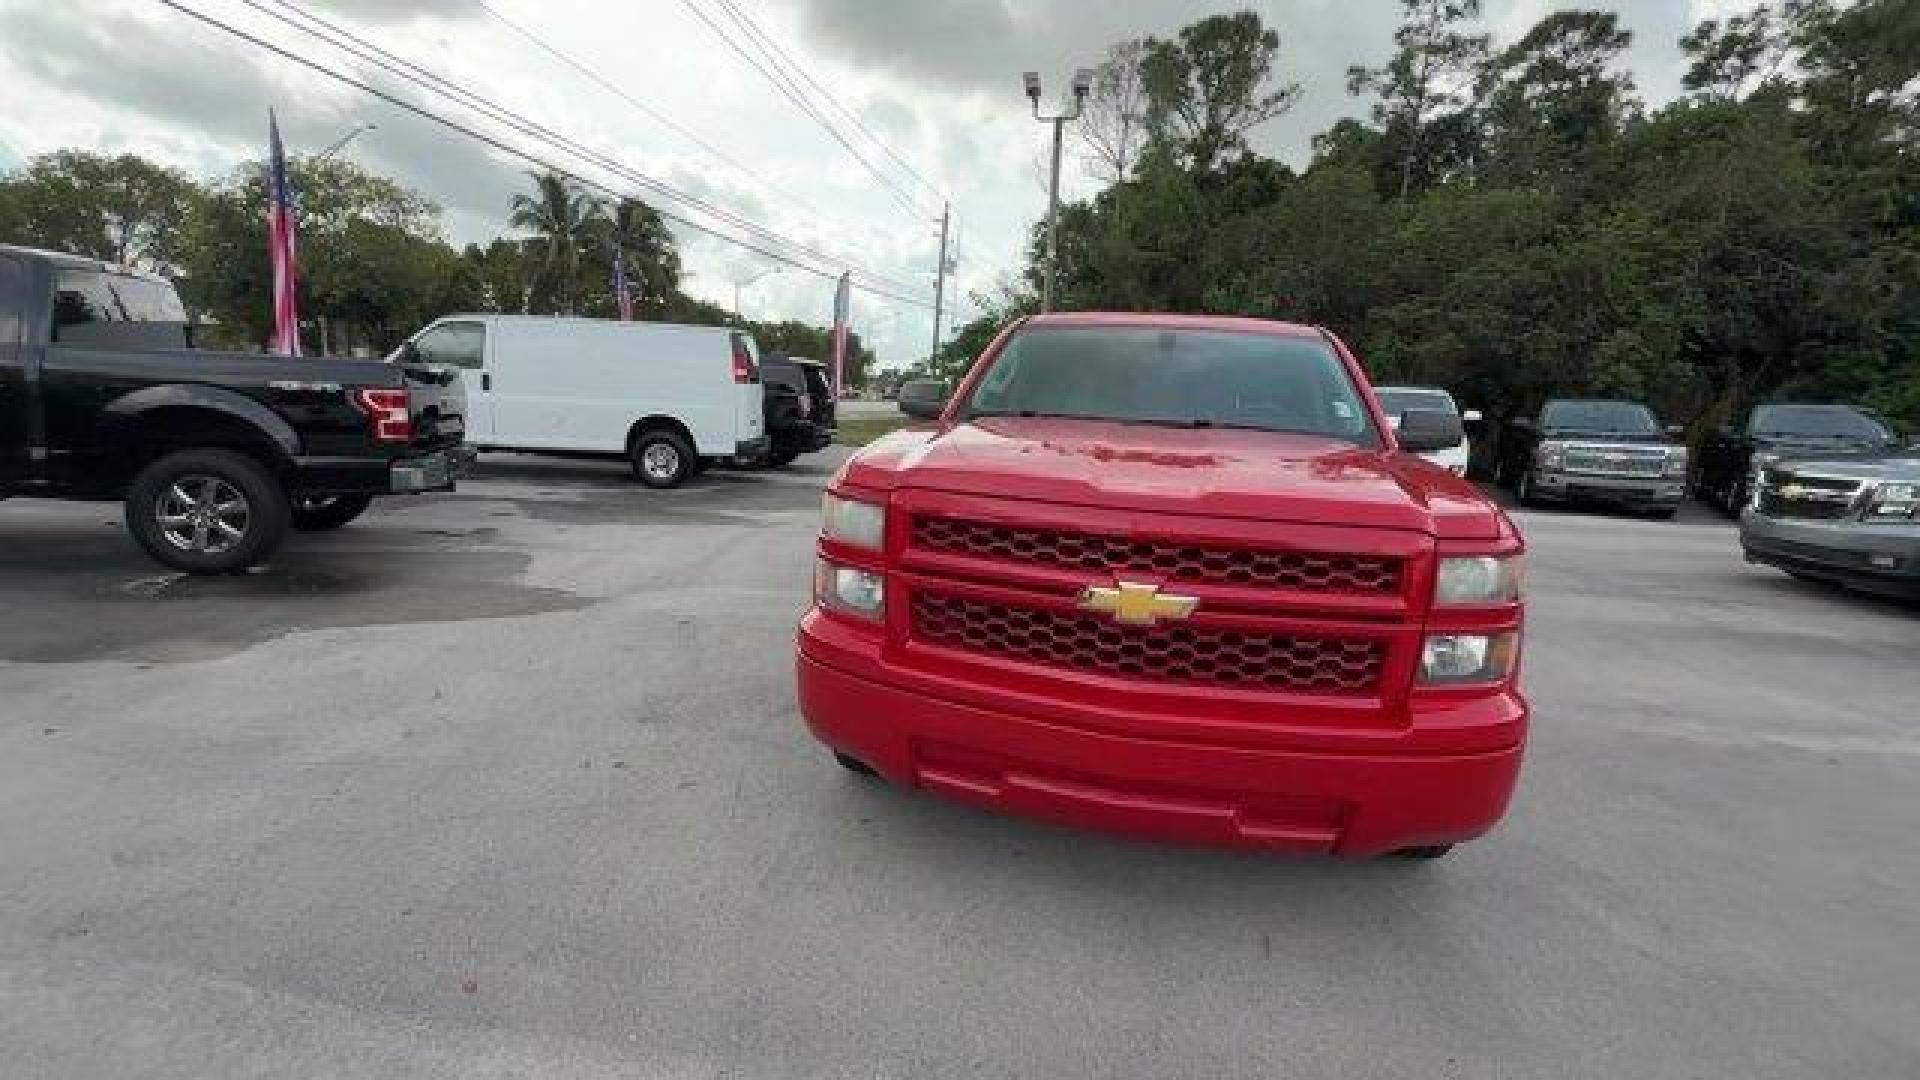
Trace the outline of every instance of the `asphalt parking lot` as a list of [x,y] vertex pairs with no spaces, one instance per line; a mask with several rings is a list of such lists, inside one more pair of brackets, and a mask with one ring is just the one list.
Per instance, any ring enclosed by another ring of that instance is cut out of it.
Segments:
[[802,731],[792,701],[789,634],[804,601],[819,486],[833,462],[813,457],[787,475],[712,473],[676,493],[638,489],[615,465],[494,458],[459,494],[386,504],[354,529],[296,540],[265,573],[208,582],[167,577],[142,558],[108,506],[0,503],[0,1076],[35,1077],[1502,1077],[1915,1077],[1920,1059],[1920,609],[1835,593],[1740,563],[1728,523],[1694,507],[1672,524],[1577,513],[1522,516],[1534,552],[1527,682],[1538,712],[1531,757],[1513,813],[1500,832],[1434,865],[1297,860],[1146,846],[983,815],[845,775]]

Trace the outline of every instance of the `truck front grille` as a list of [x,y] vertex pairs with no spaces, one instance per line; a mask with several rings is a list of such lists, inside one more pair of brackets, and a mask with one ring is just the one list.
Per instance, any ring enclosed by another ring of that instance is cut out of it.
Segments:
[[1809,520],[1837,520],[1851,516],[1860,485],[1860,481],[1842,478],[1801,475],[1771,468],[1764,474],[1757,502],[1758,512],[1775,518]]
[[1564,469],[1569,472],[1600,475],[1639,477],[1658,477],[1662,475],[1667,459],[1666,451],[1659,448],[1635,448],[1588,446],[1574,445],[1564,451]]
[[1095,533],[1009,526],[958,518],[921,515],[913,519],[912,538],[914,545],[928,550],[983,559],[1103,573],[1135,572],[1178,581],[1327,593],[1390,595],[1400,591],[1402,561],[1388,556],[1262,550],[1171,543]]
[[1123,626],[1105,617],[957,597],[924,589],[914,592],[911,607],[912,632],[918,639],[942,646],[1064,669],[1139,679],[1262,690],[1360,695],[1377,689],[1386,654],[1384,641],[1355,637],[1316,637],[1172,624],[1150,627]]

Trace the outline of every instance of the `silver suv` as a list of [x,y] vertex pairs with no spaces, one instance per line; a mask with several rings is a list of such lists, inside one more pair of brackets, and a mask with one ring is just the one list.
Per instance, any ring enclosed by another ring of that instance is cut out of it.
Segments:
[[1841,584],[1864,591],[1920,598],[1920,456],[1911,449],[1894,453],[1854,457],[1778,461],[1760,468],[1753,496],[1741,516],[1740,537],[1748,561],[1775,566],[1795,576]]

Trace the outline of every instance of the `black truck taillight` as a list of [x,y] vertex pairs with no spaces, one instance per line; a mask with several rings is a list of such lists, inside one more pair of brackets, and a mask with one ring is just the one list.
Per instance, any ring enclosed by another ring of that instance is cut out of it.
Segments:
[[409,390],[401,388],[359,388],[353,391],[353,401],[368,417],[373,438],[378,442],[395,443],[408,443],[414,438]]

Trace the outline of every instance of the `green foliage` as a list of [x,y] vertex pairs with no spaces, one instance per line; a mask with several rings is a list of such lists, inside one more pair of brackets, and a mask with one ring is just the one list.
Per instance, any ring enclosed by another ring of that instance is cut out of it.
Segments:
[[1182,29],[1173,41],[1147,38],[1140,64],[1140,82],[1146,98],[1145,118],[1150,140],[1182,164],[1198,172],[1208,172],[1232,155],[1244,152],[1246,132],[1291,108],[1302,91],[1297,83],[1272,85],[1274,61],[1280,47],[1277,34],[1264,26],[1258,14],[1250,10],[1205,18]]
[[[1313,163],[1299,176],[1257,156],[1194,151],[1190,126],[1150,143],[1130,173],[1088,200],[1061,208],[1060,306],[1213,311],[1325,324],[1356,346],[1377,378],[1447,384],[1470,405],[1508,416],[1555,394],[1617,394],[1641,398],[1673,420],[1709,424],[1757,399],[1783,395],[1857,400],[1920,432],[1920,103],[1920,2],[1791,0],[1697,28],[1680,43],[1691,60],[1687,97],[1648,114],[1619,63],[1630,36],[1611,11],[1552,12],[1517,39],[1493,48],[1472,24],[1477,5],[1460,0],[1403,0],[1405,19],[1384,65],[1353,70],[1353,89],[1375,97],[1371,123],[1345,119],[1315,138]],[[1037,231],[1024,281],[1033,288],[1044,266]]]

